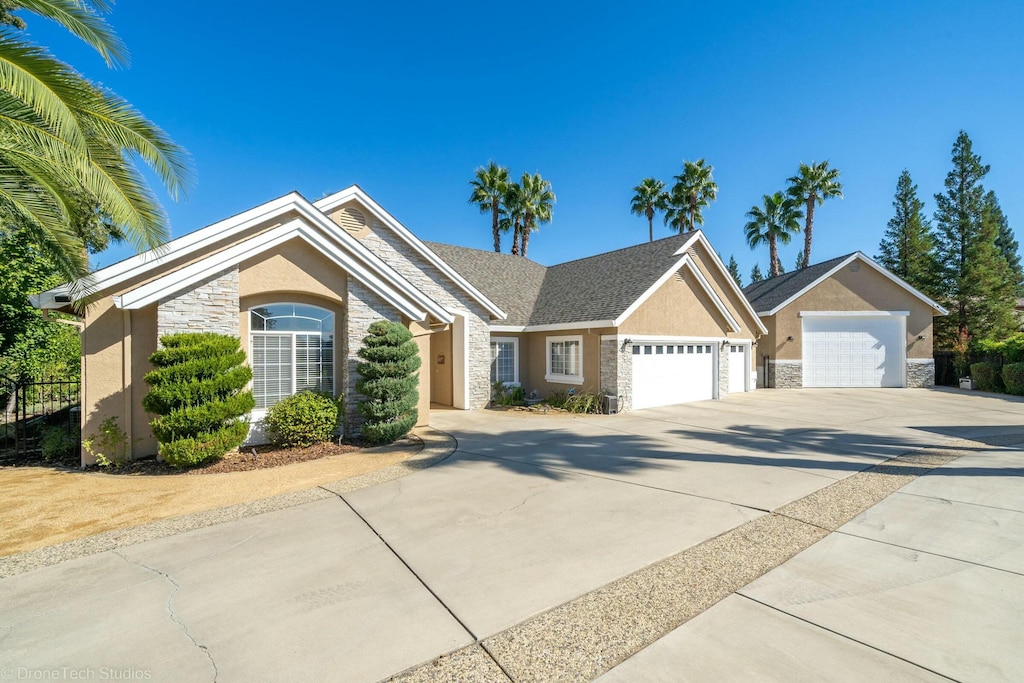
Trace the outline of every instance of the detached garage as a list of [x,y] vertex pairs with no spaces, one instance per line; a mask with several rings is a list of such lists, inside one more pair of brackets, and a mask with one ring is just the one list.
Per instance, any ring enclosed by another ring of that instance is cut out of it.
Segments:
[[932,353],[932,320],[935,315],[945,315],[948,311],[862,253],[858,252],[751,285],[744,290],[768,331],[758,344],[757,373],[759,386],[782,388],[926,387],[934,385],[934,363]]

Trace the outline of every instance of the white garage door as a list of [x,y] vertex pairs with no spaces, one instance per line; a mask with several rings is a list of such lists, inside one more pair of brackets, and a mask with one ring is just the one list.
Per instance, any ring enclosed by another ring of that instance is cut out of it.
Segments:
[[633,346],[632,409],[638,409],[703,400],[713,399],[713,379],[714,357],[712,344],[682,344],[652,343]]
[[746,378],[749,373],[749,366],[746,355],[746,346],[742,345],[729,345],[729,384],[728,391],[731,393],[746,392]]
[[803,387],[903,387],[903,371],[905,347],[902,318],[895,316],[821,316],[802,318],[803,342]]

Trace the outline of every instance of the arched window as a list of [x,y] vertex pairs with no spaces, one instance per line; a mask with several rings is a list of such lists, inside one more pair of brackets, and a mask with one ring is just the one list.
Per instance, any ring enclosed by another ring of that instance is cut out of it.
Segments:
[[267,409],[286,397],[304,390],[334,394],[334,357],[333,353],[334,315],[330,311],[306,304],[278,303],[250,309],[250,363],[253,370],[253,390],[257,410]]

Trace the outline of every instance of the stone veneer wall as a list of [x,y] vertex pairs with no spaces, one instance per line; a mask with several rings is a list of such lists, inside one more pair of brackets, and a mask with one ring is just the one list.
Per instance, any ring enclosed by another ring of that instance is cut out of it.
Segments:
[[359,377],[355,367],[361,360],[357,354],[372,323],[384,319],[392,321],[401,321],[401,314],[384,300],[351,277],[348,277],[346,323],[342,334],[336,334],[341,338],[344,363],[342,370],[342,387],[344,398],[344,421],[346,434],[357,434],[364,420],[358,409],[358,402],[366,397],[356,391],[355,385]]
[[935,386],[935,368],[934,359],[908,359],[906,367],[907,388],[930,388]]
[[483,408],[490,402],[490,329],[489,316],[480,304],[471,298],[446,275],[442,273],[396,234],[377,221],[373,221],[370,233],[359,240],[368,248],[420,290],[451,312],[456,313],[467,311],[467,331],[469,342],[468,360],[469,392],[469,408]]
[[727,345],[723,351],[721,344],[719,344],[716,360],[718,364],[718,399],[723,399],[727,397],[729,393],[730,366],[729,359],[729,348]]
[[172,297],[159,302],[157,316],[158,338],[168,334],[184,332],[213,332],[239,337],[239,291],[237,267],[233,267],[186,291],[178,293]]
[[618,396],[618,409],[619,413],[631,410],[632,386],[632,350],[630,346],[624,346],[618,339],[603,339],[600,344],[600,390],[602,394]]
[[802,362],[798,361],[794,362],[787,362],[769,361],[769,366],[770,388],[800,388],[803,386],[802,370]]

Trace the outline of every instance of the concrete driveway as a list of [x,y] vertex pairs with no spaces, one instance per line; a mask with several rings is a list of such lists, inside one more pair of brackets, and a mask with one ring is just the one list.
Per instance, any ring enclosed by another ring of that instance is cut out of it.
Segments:
[[[973,672],[978,661],[997,661],[997,671],[1014,673],[1010,644],[943,628],[945,621],[1022,633],[1021,506],[993,500],[1022,500],[1020,451],[983,445],[1024,440],[1024,404],[1011,398],[928,390],[762,391],[717,401],[610,416],[564,417],[457,411],[435,413],[434,425],[456,437],[459,450],[439,465],[395,481],[283,510],[113,550],[0,580],[0,671],[27,678],[42,670],[146,672],[151,680],[310,680],[376,681],[413,668],[410,679],[530,680],[529,669],[504,660],[501,652],[528,653],[545,643],[517,640],[520,625],[722,534],[775,516],[768,513],[902,453],[972,439],[961,475],[923,477],[861,517],[628,660],[610,674],[626,681],[653,677],[659,670],[679,679],[678,642],[734,642],[733,659],[749,653],[751,671],[774,666],[734,635],[729,623],[766,624],[769,633],[811,629],[808,642],[855,642],[876,659],[897,658],[912,676]],[[886,587],[904,601],[884,600],[872,580],[890,580],[891,567],[904,571]],[[608,629],[640,630],[645,611],[636,610],[634,626],[621,618]],[[933,601],[948,591],[979,599]],[[763,623],[744,616],[752,610],[768,613]],[[898,652],[887,645],[892,639],[911,643]],[[925,566],[929,586],[913,570]],[[457,650],[440,663],[414,668]],[[756,641],[761,626],[746,633]],[[951,570],[970,563],[971,572]]]

